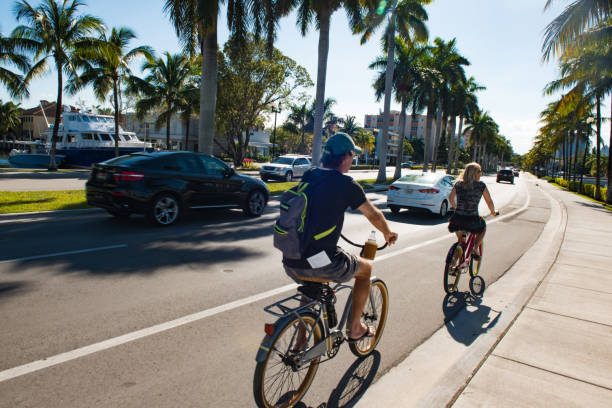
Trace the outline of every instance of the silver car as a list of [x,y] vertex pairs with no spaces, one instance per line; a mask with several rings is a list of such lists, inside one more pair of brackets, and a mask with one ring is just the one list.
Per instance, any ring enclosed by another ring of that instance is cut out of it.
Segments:
[[308,156],[296,155],[283,155],[274,160],[273,162],[263,165],[260,170],[260,177],[265,182],[270,179],[281,180],[289,182],[296,178],[302,177],[302,176],[311,166],[311,162]]

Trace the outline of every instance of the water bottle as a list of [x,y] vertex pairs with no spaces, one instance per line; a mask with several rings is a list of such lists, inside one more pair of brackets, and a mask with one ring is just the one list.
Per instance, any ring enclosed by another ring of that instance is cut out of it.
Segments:
[[369,237],[364,246],[363,253],[363,257],[367,259],[374,260],[377,249],[377,246],[376,235],[375,231],[372,231]]

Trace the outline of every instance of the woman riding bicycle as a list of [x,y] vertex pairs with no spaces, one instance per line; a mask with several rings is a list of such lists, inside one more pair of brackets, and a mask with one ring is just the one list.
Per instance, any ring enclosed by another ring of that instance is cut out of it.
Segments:
[[[473,162],[466,165],[465,169],[458,179],[453,188],[449,197],[451,209],[455,211],[449,222],[448,228],[450,232],[455,232],[459,241],[463,240],[461,231],[472,232],[475,236],[474,248],[478,248],[486,232],[486,222],[478,213],[478,205],[483,196],[492,216],[498,215],[495,208],[489,192],[484,182],[479,181],[482,174],[481,166],[477,162]],[[473,254],[476,258],[482,254]]]

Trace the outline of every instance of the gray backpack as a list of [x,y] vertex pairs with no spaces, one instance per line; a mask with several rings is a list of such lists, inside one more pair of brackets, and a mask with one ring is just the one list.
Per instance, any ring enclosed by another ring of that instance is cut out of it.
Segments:
[[309,236],[308,226],[309,206],[310,195],[314,188],[322,181],[324,177],[322,177],[314,182],[302,181],[299,184],[282,194],[280,200],[280,214],[274,226],[273,240],[274,246],[282,252],[284,257],[288,259],[302,259],[305,251],[312,237]]

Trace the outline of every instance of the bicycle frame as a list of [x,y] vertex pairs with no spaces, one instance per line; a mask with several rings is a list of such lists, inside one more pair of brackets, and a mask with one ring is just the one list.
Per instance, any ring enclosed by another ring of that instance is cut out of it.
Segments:
[[[472,232],[468,233],[462,232],[463,236],[461,242],[463,249],[464,249],[463,260],[459,268],[463,269],[468,265],[472,252],[474,248],[475,236]],[[467,234],[467,241],[464,239]]]
[[[267,306],[263,310],[279,318],[274,324],[275,329],[273,335],[267,334],[261,344],[256,357],[256,362],[261,362],[265,359],[270,347],[281,332],[282,331],[277,329],[285,327],[285,322],[294,318],[298,318],[304,327],[309,327],[303,320],[300,314],[307,311],[315,314],[316,318],[313,328],[307,333],[306,340],[307,345],[314,334],[314,329],[321,321],[324,333],[321,340],[316,344],[305,350],[299,361],[299,365],[305,364],[330,352],[334,347],[338,340],[344,340],[343,330],[348,319],[348,315],[352,304],[352,291],[346,301],[342,315],[336,327],[332,329],[329,326],[327,305],[322,301],[317,299],[304,302],[305,295],[298,293]],[[353,287],[342,283],[336,283],[330,289],[336,294],[346,289],[352,290]],[[295,302],[299,302],[298,306],[291,305]],[[377,277],[372,276],[371,282]]]

